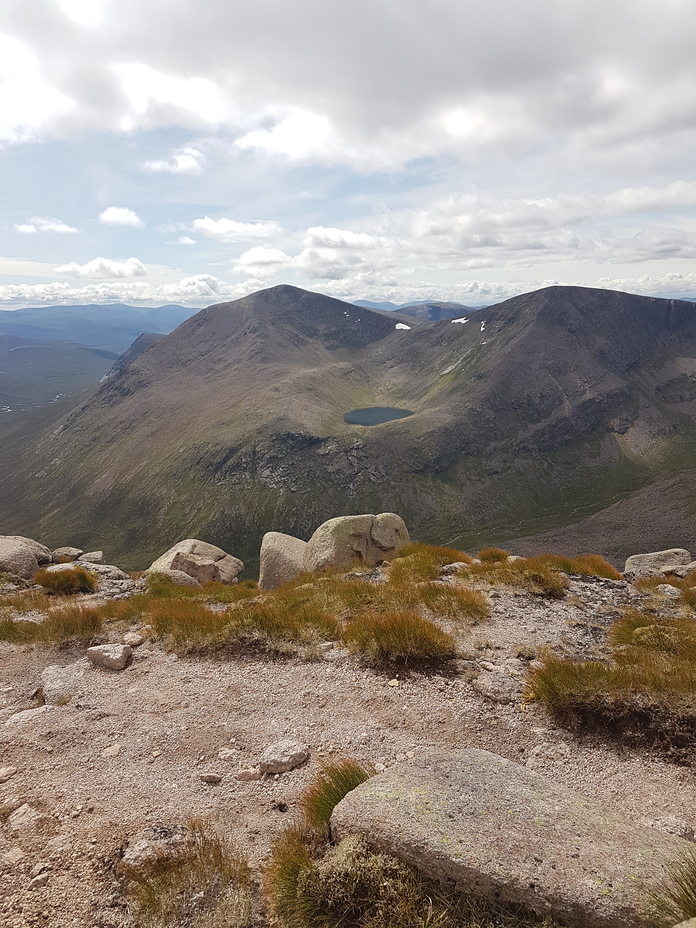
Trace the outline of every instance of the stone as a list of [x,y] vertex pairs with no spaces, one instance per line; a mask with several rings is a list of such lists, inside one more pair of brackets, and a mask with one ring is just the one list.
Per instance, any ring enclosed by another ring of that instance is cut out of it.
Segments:
[[211,582],[219,580],[219,576],[215,559],[193,554],[185,554],[179,551],[172,561],[172,570],[180,571],[194,578],[200,583]]
[[223,747],[218,752],[218,759],[223,760],[230,760],[236,758],[239,752],[235,749]]
[[19,846],[15,846],[2,855],[2,860],[9,865],[13,866],[22,861],[26,855],[24,851]]
[[94,551],[81,554],[78,559],[79,562],[86,562],[92,564],[105,564],[105,561],[103,551],[99,550],[100,551]]
[[0,535],[0,572],[12,574],[27,579],[31,579],[40,567],[50,563],[51,553],[48,548],[33,540],[22,536],[14,536]]
[[317,571],[329,569],[347,570],[357,562],[374,566],[395,556],[402,547],[409,543],[409,535],[405,523],[397,514],[383,513],[376,516],[371,514],[339,517],[324,522],[312,535],[305,551],[304,568],[308,571]]
[[[216,546],[196,539],[184,539],[176,544],[152,563],[145,573],[159,573],[172,570],[180,570],[196,579],[201,572],[205,573],[209,567],[209,561],[213,562],[215,567],[214,576],[205,578],[228,584],[236,582],[237,577],[244,567],[243,562]],[[190,555],[193,559],[183,559],[178,562],[181,566],[175,566],[174,561],[178,555]],[[189,570],[195,571],[192,575]]]
[[0,767],[0,784],[4,783],[11,779],[18,772],[18,768],[13,766],[7,766],[3,767]]
[[682,856],[692,845],[682,839],[639,825],[619,811],[590,802],[565,787],[511,761],[483,750],[467,749],[395,767],[361,784],[336,805],[331,818],[331,839],[336,843],[351,835],[365,836],[374,850],[393,855],[454,890],[529,908],[538,914],[577,928],[624,928],[642,923],[647,888],[666,876],[666,864]]
[[44,815],[27,803],[24,803],[11,814],[7,820],[8,827],[14,832],[21,832],[33,829],[43,818]]
[[676,599],[681,597],[681,590],[670,584],[661,584],[654,588],[655,592],[667,597]]
[[221,782],[223,778],[222,774],[216,773],[201,773],[199,777],[203,783],[210,785],[217,785]]
[[100,564],[96,563],[77,560],[69,563],[55,564],[46,568],[47,572],[59,572],[73,570],[79,567],[96,576],[100,579],[113,580],[128,580],[130,576],[119,568],[113,565]]
[[683,579],[690,573],[696,571],[696,560],[684,565],[671,565],[660,569],[659,573],[660,573],[667,577],[674,576]]
[[136,648],[140,646],[144,643],[144,637],[138,633],[132,632],[127,632],[123,637],[124,644],[128,645],[132,648]]
[[665,568],[674,566],[676,567],[688,565],[692,562],[692,556],[687,550],[676,548],[662,551],[643,554],[633,555],[626,560],[624,570],[624,579],[629,580],[634,580],[645,577],[659,576]]
[[111,758],[115,757],[119,755],[121,751],[121,745],[117,743],[102,749],[101,756]]
[[175,584],[194,587],[200,586],[199,582],[194,578],[183,572],[184,571],[168,569],[170,570],[161,569],[156,571],[149,571],[155,574],[167,577]]
[[306,761],[309,756],[308,750],[298,742],[287,739],[275,743],[268,746],[261,756],[259,766],[261,773],[273,774],[286,772],[293,769]]
[[28,885],[28,889],[34,889],[39,888],[44,886],[48,884],[49,878],[49,872],[42,872],[42,873],[33,878]]
[[127,841],[121,851],[121,857],[117,867],[128,876],[145,876],[162,861],[175,859],[195,846],[195,837],[184,825],[156,825],[145,829],[137,835]]
[[41,674],[41,686],[44,702],[49,705],[62,705],[70,701],[79,689],[86,669],[86,662],[80,661],[66,666],[52,665],[45,668]]
[[693,917],[676,925],[675,928],[696,928],[696,917]]
[[675,835],[688,841],[693,842],[695,837],[693,827],[689,823],[675,815],[668,815],[657,819],[646,820],[645,824],[653,828]]
[[82,555],[84,554],[83,550],[75,547],[65,546],[56,549],[52,551],[52,560],[55,562],[62,558],[68,558],[74,561]]
[[256,781],[260,779],[261,774],[258,768],[241,768],[236,774],[236,780],[244,782]]
[[305,570],[304,564],[307,542],[289,535],[278,532],[268,532],[263,536],[260,552],[260,565],[259,588],[265,590],[273,589],[293,580]]
[[86,652],[88,658],[93,666],[118,671],[124,669],[127,665],[133,653],[130,646],[123,644],[106,644],[88,648]]
[[473,688],[482,696],[494,702],[501,704],[508,704],[520,697],[520,688],[516,680],[507,673],[497,670],[491,671],[487,670],[472,681]]
[[55,711],[54,707],[49,705],[44,705],[32,709],[24,710],[15,713],[8,718],[5,724],[7,726],[17,726],[21,727],[29,724],[35,721],[39,718],[51,712]]

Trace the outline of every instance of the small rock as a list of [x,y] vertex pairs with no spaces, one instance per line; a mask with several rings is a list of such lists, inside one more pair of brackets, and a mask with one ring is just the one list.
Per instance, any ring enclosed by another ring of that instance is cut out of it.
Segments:
[[105,748],[102,752],[102,757],[115,757],[119,755],[121,750],[121,745],[117,743],[112,745]]
[[48,863],[41,861],[36,864],[30,871],[30,877],[35,877],[47,870],[49,867]]
[[78,557],[78,561],[83,562],[97,564],[105,564],[105,561],[103,551],[93,551],[91,552],[83,553]]
[[17,725],[22,726],[32,722],[42,716],[54,711],[54,706],[44,705],[33,709],[23,710],[13,714],[7,720],[5,726],[13,726]]
[[200,780],[205,783],[211,785],[216,785],[220,783],[223,778],[222,774],[216,773],[203,773],[199,775]]
[[17,767],[7,766],[5,767],[0,767],[0,784],[7,782],[10,779],[17,773]]
[[34,889],[39,888],[45,886],[48,882],[49,878],[49,874],[45,872],[32,879],[28,885],[28,889]]
[[505,704],[513,702],[519,696],[519,685],[510,675],[504,672],[487,672],[481,674],[473,681],[472,686],[478,693],[494,702]]
[[694,841],[694,828],[687,822],[674,815],[668,815],[661,818],[650,820],[646,820],[645,824],[656,829],[669,833],[690,841]]
[[18,846],[14,846],[8,851],[2,855],[2,860],[6,863],[13,866],[20,862],[26,856],[24,851]]
[[303,745],[291,740],[283,740],[268,746],[264,751],[260,759],[259,769],[262,773],[273,774],[287,772],[305,762],[309,756],[309,752]]
[[129,875],[145,876],[160,862],[174,859],[189,850],[195,843],[195,838],[184,825],[158,825],[147,828],[138,835],[128,841],[122,851],[122,855],[118,867]]
[[660,584],[654,588],[655,592],[667,597],[672,598],[679,598],[681,595],[681,591],[677,588],[670,584]]
[[221,748],[218,753],[218,759],[223,760],[230,760],[236,757],[238,753],[235,749],[225,748]]
[[42,814],[27,803],[24,803],[9,816],[7,823],[11,831],[25,831],[34,827],[43,818]]
[[137,633],[129,632],[124,635],[123,640],[125,644],[132,648],[136,648],[143,644],[144,640],[143,636]]
[[80,557],[84,553],[83,550],[75,547],[66,546],[55,549],[52,553],[52,560],[57,563],[59,559],[68,558],[73,561]]
[[258,768],[241,768],[236,775],[236,780],[246,782],[260,780],[261,774]]
[[112,644],[110,645],[100,645],[93,647],[87,649],[87,657],[94,666],[118,671],[124,669],[128,663],[132,655],[132,651],[131,647],[125,644]]
[[388,682],[389,687],[397,687],[399,686],[399,682],[397,679],[393,679]]

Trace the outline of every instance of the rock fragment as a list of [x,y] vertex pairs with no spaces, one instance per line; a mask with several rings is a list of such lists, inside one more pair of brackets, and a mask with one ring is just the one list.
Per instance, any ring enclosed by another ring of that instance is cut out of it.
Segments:
[[6,782],[14,776],[17,772],[18,768],[13,766],[7,766],[3,767],[0,767],[0,785]]
[[131,647],[125,644],[109,644],[105,645],[100,645],[88,648],[86,654],[91,663],[96,667],[118,671],[124,669],[127,665],[133,653]]
[[307,542],[295,537],[279,532],[267,532],[263,537],[260,552],[260,565],[259,588],[266,590],[274,589],[294,579],[303,572],[305,555],[307,548]]
[[298,742],[287,739],[269,745],[264,751],[260,758],[259,767],[261,773],[278,774],[291,770],[305,762],[309,756],[308,750]]
[[183,572],[197,580],[212,580],[228,584],[236,582],[237,577],[244,567],[243,562],[217,546],[195,539],[184,539],[176,544],[152,563],[146,573],[158,573],[174,570]]
[[685,549],[674,548],[662,551],[633,555],[626,560],[624,570],[624,579],[629,580],[634,580],[646,577],[659,576],[667,568],[690,565],[692,558],[691,554]]

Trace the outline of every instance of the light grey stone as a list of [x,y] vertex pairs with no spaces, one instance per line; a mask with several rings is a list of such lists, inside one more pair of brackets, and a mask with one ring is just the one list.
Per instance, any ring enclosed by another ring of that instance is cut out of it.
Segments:
[[655,592],[667,597],[676,599],[681,597],[681,590],[670,584],[661,584],[654,588]]
[[3,784],[16,775],[18,767],[12,766],[6,766],[4,767],[0,767],[0,784]]
[[[184,539],[172,547],[151,564],[145,573],[159,573],[176,569],[196,577],[196,573],[200,571],[201,565],[207,566],[206,560],[214,562],[216,569],[215,575],[205,579],[211,579],[228,584],[235,582],[238,575],[244,568],[243,562],[216,546],[196,539]],[[194,556],[191,562],[184,560],[179,561],[180,566],[175,566],[174,561],[178,555],[189,555]],[[194,569],[194,574],[190,574],[190,569]]]
[[307,542],[292,536],[278,532],[267,532],[263,537],[260,552],[260,565],[259,588],[266,590],[273,589],[293,580],[304,571],[305,554],[308,546]]
[[18,726],[23,727],[32,723],[51,712],[55,711],[54,707],[49,705],[44,705],[32,709],[24,710],[15,713],[8,718],[5,725],[9,727]]
[[494,702],[507,705],[520,697],[520,685],[508,674],[499,669],[492,672],[485,672],[479,675],[472,683],[473,688],[481,695]]
[[130,876],[145,876],[160,862],[174,859],[184,854],[195,845],[195,837],[184,825],[157,825],[145,829],[128,841],[123,849],[118,869]]
[[261,775],[260,771],[257,766],[253,768],[241,768],[236,774],[236,778],[238,781],[247,782],[256,781],[260,779]]
[[218,580],[219,575],[216,566],[216,561],[211,558],[193,554],[187,554],[180,552],[173,557],[171,569],[183,572],[197,580],[200,583],[208,582]]
[[12,832],[22,832],[32,830],[45,817],[39,811],[27,803],[25,803],[18,808],[8,817],[7,822],[8,826]]
[[30,889],[36,889],[41,887],[46,886],[49,880],[49,872],[43,872],[30,880],[28,887]]
[[105,561],[103,551],[99,550],[84,553],[79,556],[78,560],[81,562],[86,562],[92,564],[105,564]]
[[79,557],[84,554],[83,550],[75,547],[65,546],[52,550],[52,560],[56,561],[60,558],[70,558],[71,560],[75,560]]
[[383,513],[376,516],[371,514],[337,517],[322,524],[312,535],[305,550],[304,567],[306,571],[318,571],[330,568],[341,570],[349,569],[354,563],[359,562],[372,566],[394,557],[409,541],[408,531],[401,517],[392,513]]
[[88,658],[92,664],[96,667],[118,671],[124,669],[127,665],[133,653],[131,647],[125,644],[106,644],[88,648],[86,652]]
[[80,661],[66,666],[52,665],[45,668],[41,674],[41,686],[45,703],[49,705],[56,705],[65,703],[75,696],[80,688],[87,664],[87,662]]
[[77,568],[81,568],[89,573],[97,576],[98,580],[126,580],[130,579],[127,573],[113,565],[100,564],[93,562],[82,562],[78,560],[71,562],[51,565],[45,568],[47,572],[54,573],[73,570]]
[[6,536],[0,535],[0,571],[18,576],[27,579],[31,579],[38,569],[42,566],[49,563],[51,559],[51,553],[48,548],[33,540],[22,536]]
[[210,785],[217,785],[223,780],[223,775],[218,773],[208,772],[210,773],[201,773],[199,777],[203,783]]
[[626,560],[624,570],[624,578],[628,580],[634,580],[645,577],[659,576],[666,567],[689,565],[692,561],[692,556],[687,550],[677,548],[656,552],[633,555]]
[[453,889],[524,907],[577,928],[624,928],[642,923],[646,889],[666,874],[665,866],[693,846],[681,839],[637,824],[617,811],[586,800],[557,783],[501,757],[482,750],[468,749],[390,769],[360,785],[337,805],[331,817],[332,840],[337,841],[354,834],[364,836],[376,851],[392,854]]
[[162,569],[155,571],[148,571],[148,573],[164,576],[169,578],[175,584],[187,586],[200,586],[199,581],[180,570]]
[[306,747],[295,741],[287,739],[270,745],[266,748],[260,758],[259,767],[261,773],[273,774],[286,772],[293,769],[306,761],[309,756],[309,752]]

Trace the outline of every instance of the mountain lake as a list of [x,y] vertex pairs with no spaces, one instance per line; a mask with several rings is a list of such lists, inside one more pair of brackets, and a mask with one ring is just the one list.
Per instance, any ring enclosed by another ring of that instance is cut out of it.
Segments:
[[387,407],[368,407],[354,410],[343,415],[344,421],[348,424],[371,426],[378,425],[390,421],[407,417],[413,415],[413,412],[409,410]]

